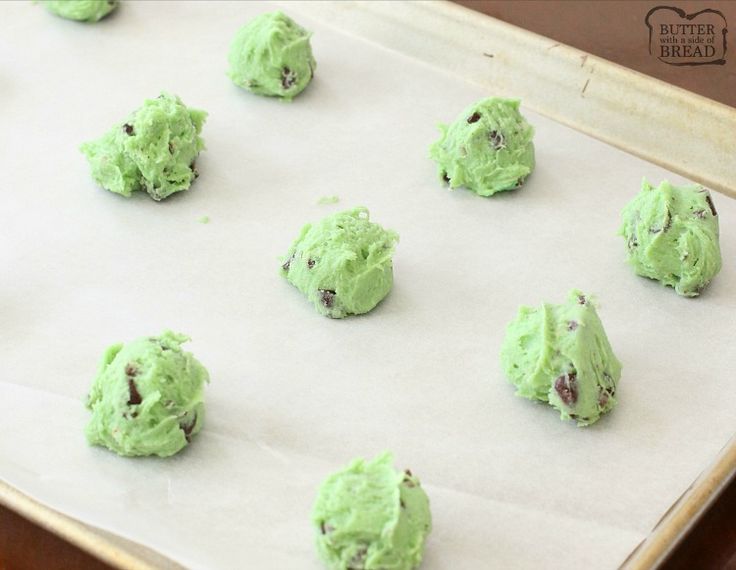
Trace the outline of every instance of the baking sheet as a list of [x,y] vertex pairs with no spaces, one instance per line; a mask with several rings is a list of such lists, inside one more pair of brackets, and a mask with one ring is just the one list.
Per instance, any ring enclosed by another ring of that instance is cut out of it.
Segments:
[[[409,467],[420,476],[433,504],[434,530],[427,545],[424,568],[531,567],[617,567],[732,435],[735,397],[727,375],[736,352],[729,340],[734,301],[736,237],[728,233],[736,202],[714,195],[721,218],[724,269],[700,299],[688,300],[630,273],[617,232],[619,209],[637,190],[641,177],[683,179],[525,110],[536,129],[537,169],[523,190],[485,200],[460,189],[451,194],[438,185],[426,146],[436,138],[435,122],[452,120],[465,105],[490,93],[398,54],[340,32],[310,17],[305,5],[286,6],[311,30],[318,67],[315,82],[291,105],[238,91],[224,76],[228,40],[243,21],[272,6],[252,3],[145,3],[126,3],[115,16],[91,27],[55,19],[31,3],[3,3],[0,30],[3,170],[0,305],[0,358],[6,371],[0,385],[0,478],[59,510],[152,547],[189,567],[319,568],[307,517],[320,479],[352,458],[393,449],[400,468]],[[192,335],[190,349],[209,369],[213,380],[207,391],[207,425],[189,449],[172,459],[124,459],[85,444],[82,431],[87,415],[81,404],[105,346],[169,327]],[[505,326],[521,303],[561,300],[573,286],[598,295],[601,318],[624,369],[615,412],[587,430],[561,422],[552,410],[515,397],[500,373],[497,356]],[[375,220],[400,232],[393,292],[372,314],[339,322],[322,318],[277,274],[278,260],[304,222],[359,203],[369,207]],[[211,112],[203,133],[209,149],[197,160],[200,177],[191,191],[158,204],[141,195],[127,200],[96,188],[77,149],[162,88],[178,93],[186,103]],[[341,197],[338,205],[317,205],[326,194]]]

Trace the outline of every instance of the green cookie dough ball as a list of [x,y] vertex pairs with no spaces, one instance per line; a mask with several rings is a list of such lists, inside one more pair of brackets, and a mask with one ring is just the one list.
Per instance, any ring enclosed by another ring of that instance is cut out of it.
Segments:
[[187,445],[193,436],[201,430],[204,419],[203,388],[209,377],[207,371],[190,353],[182,351],[181,344],[189,340],[186,336],[165,330],[159,337],[145,337],[126,344],[115,344],[106,350],[86,404],[93,414],[84,431],[90,444],[104,446],[122,456],[137,456],[156,455],[163,457],[174,455]]
[[572,290],[565,304],[542,304],[539,308],[522,306],[514,320],[508,325],[500,356],[501,363],[506,376],[515,387],[518,396],[547,402],[561,412],[561,419],[575,419],[580,427],[591,424],[616,405],[614,397],[622,366],[613,353],[592,301],[579,291]]
[[369,211],[362,206],[328,216],[317,223],[305,225],[287,253],[282,259],[281,275],[300,290],[312,302],[319,313],[334,318],[342,318],[352,314],[363,314],[374,308],[390,291],[393,281],[392,255],[399,234],[369,221]]
[[115,9],[118,4],[117,0],[44,0],[43,4],[49,12],[64,18],[73,20],[91,22],[97,22]]
[[312,521],[315,528],[317,549],[329,569],[334,570],[358,569],[363,570],[410,570],[417,567],[422,559],[425,540],[431,529],[431,517],[428,497],[421,487],[419,481],[410,471],[398,472],[392,467],[392,455],[385,453],[368,462],[358,458],[344,469],[329,476],[320,487],[312,514]]
[[699,295],[701,291],[721,269],[721,258],[719,242],[719,224],[716,210],[708,190],[700,186],[674,186],[664,180],[656,189],[644,179],[641,191],[622,211],[622,225],[619,232],[626,240],[629,261],[637,274],[660,281],[664,285],[673,287],[678,294],[691,297]]
[[518,188],[534,168],[533,128],[520,113],[518,100],[495,98],[488,98],[471,105],[449,126],[440,123],[441,138],[430,146],[430,156],[437,164],[440,178],[449,184],[450,190],[462,185],[482,196],[489,196],[498,192]]
[[311,50],[309,33],[280,11],[260,14],[250,21],[237,32],[230,46],[229,57],[230,68],[228,74],[235,84],[257,94],[280,97],[286,100],[290,100],[304,90],[311,80],[316,68],[316,63]]
[[159,201],[179,191],[187,190],[198,175],[194,162],[204,145],[204,141],[199,135],[207,115],[204,111],[187,108],[177,96],[163,93],[158,98],[146,100],[141,108],[132,113],[123,123],[117,124],[98,139],[81,145],[81,151],[86,155],[95,181],[109,191],[130,197],[133,191],[144,190],[155,200]]

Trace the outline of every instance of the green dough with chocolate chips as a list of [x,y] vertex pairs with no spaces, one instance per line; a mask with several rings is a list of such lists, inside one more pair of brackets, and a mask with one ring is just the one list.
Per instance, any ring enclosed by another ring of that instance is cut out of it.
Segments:
[[533,140],[534,129],[519,112],[520,101],[512,99],[487,98],[467,107],[451,125],[439,124],[440,138],[430,146],[430,156],[437,164],[439,177],[452,189],[463,186],[482,196],[490,196],[498,192],[519,188],[534,169],[535,161]]
[[319,313],[332,318],[343,318],[349,315],[366,313],[374,308],[389,292],[393,283],[393,271],[392,256],[398,237],[396,232],[383,229],[380,225],[370,222],[368,210],[362,206],[330,215],[316,223],[305,225],[283,258],[280,273],[312,302]]
[[522,306],[514,320],[508,325],[500,356],[502,367],[508,379],[516,388],[516,394],[525,398],[547,402],[559,411],[562,419],[574,419],[580,427],[592,424],[616,405],[615,394],[621,374],[621,364],[614,354],[592,300],[577,290],[572,290],[565,304],[543,304],[539,307]]
[[91,22],[97,22],[115,9],[118,4],[118,0],[44,0],[43,4],[48,11],[58,16],[71,20]]
[[422,560],[425,541],[431,529],[431,517],[428,498],[419,481],[410,471],[398,472],[393,468],[391,454],[385,453],[370,461],[356,459],[347,467],[329,476],[320,486],[311,519],[315,529],[317,550],[329,570],[361,569],[366,570],[410,570],[419,566]]
[[112,192],[128,197],[135,191],[146,191],[154,200],[159,201],[177,192],[187,190],[198,175],[195,165],[195,160],[205,145],[200,135],[207,113],[200,110],[187,108],[177,96],[163,92],[158,98],[147,100],[123,122],[115,125],[99,139],[82,144],[81,151],[85,154],[90,165],[92,176],[99,185]]
[[663,285],[673,287],[678,294],[690,297],[697,296],[720,270],[722,264],[719,241],[719,225],[718,216],[709,190],[697,185],[674,186],[665,180],[656,188],[643,179],[641,191],[622,211],[622,225],[619,231],[626,241],[629,262],[637,274],[660,281]]
[[310,43],[311,33],[301,27],[280,11],[259,14],[239,30],[232,41],[229,52],[229,76],[235,84],[259,95],[274,96],[286,100],[290,100],[303,91],[312,79],[316,65]]
[[105,352],[85,406],[93,413],[85,431],[89,444],[104,446],[122,456],[138,456],[157,455],[163,457],[171,456],[183,449],[202,428],[204,417],[203,391],[205,383],[209,381],[208,371],[190,354],[181,350],[181,344],[190,339],[184,335],[166,331],[158,337],[144,337],[128,343],[111,345]]

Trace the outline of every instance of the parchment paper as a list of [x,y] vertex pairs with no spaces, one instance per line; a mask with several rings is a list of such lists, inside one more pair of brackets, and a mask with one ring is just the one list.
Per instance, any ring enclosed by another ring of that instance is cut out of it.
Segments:
[[[623,240],[616,235],[621,207],[637,192],[641,178],[683,180],[660,169],[524,110],[536,129],[537,169],[522,190],[484,199],[464,190],[449,192],[439,183],[426,147],[437,137],[436,122],[452,120],[467,104],[490,93],[309,18],[308,4],[287,6],[313,34],[318,76],[291,105],[249,94],[233,86],[225,75],[228,42],[240,24],[272,6],[259,3],[124,3],[116,15],[93,26],[57,19],[29,2],[0,5],[0,201],[2,205],[0,305],[0,478],[64,513],[138,541],[194,568],[318,568],[308,512],[321,479],[353,458],[393,450],[398,468],[411,468],[421,479],[431,499],[434,523],[423,568],[612,568],[618,566],[734,433],[733,334],[736,203],[716,194],[725,267],[700,299],[688,299],[634,274],[625,263]],[[106,345],[160,332],[166,327],[192,335],[189,348],[210,370],[206,427],[185,452],[168,460],[120,458],[105,449],[88,447],[82,433],[88,414],[81,405]],[[596,295],[610,340],[624,367],[615,411],[587,430],[560,421],[553,409],[515,397],[499,369],[498,354],[505,327],[520,305],[561,301],[573,286]],[[395,260],[395,288],[371,314],[338,322],[320,316],[277,272],[278,260],[304,223],[353,205],[368,205],[374,220],[401,233]],[[77,145],[100,134],[162,88],[211,113],[204,129],[207,148],[197,162],[201,175],[190,191],[157,204],[143,194],[127,200],[96,187]],[[327,194],[341,197],[337,205],[317,205]]]

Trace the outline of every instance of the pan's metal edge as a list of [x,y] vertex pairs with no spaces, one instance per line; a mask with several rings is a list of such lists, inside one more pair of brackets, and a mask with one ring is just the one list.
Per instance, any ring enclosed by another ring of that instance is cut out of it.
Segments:
[[313,17],[368,40],[485,87],[494,95],[522,98],[525,106],[545,116],[736,199],[736,163],[732,156],[736,127],[736,109],[690,92],[600,58],[447,1],[419,2],[361,1],[356,2],[311,2],[306,5],[289,4],[289,10]]
[[[522,98],[525,105],[543,115],[639,157],[701,183],[732,198],[736,198],[736,163],[731,156],[736,128],[736,110],[725,105],[448,1],[405,3],[364,0],[350,3],[316,2],[303,12],[330,22],[337,27],[488,88],[494,94]],[[706,469],[654,527],[651,533],[629,556],[623,564],[626,570],[651,568],[662,562],[689,528],[696,522],[736,471],[736,436],[722,451],[713,465]]]
[[101,530],[87,525],[77,520],[62,514],[22,493],[4,481],[0,479],[0,504],[15,512],[39,526],[58,536],[62,539],[111,566],[123,570],[153,570],[162,568],[179,570],[180,566],[157,554],[137,553],[133,549],[122,543],[123,540]]
[[648,537],[633,551],[621,566],[627,570],[646,570],[660,566],[685,534],[691,529],[736,474],[736,435],[730,442],[724,447],[712,465],[704,471],[662,517]]

